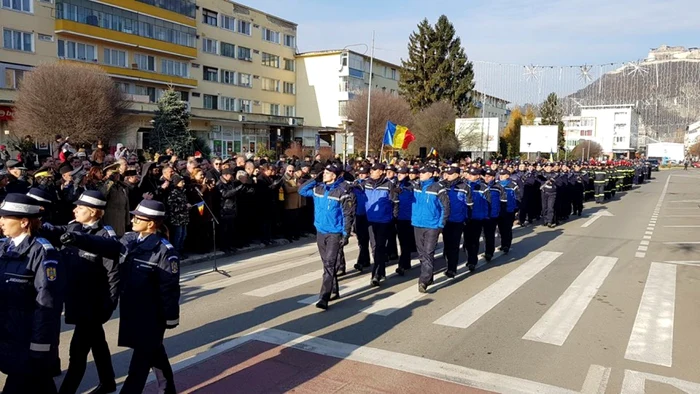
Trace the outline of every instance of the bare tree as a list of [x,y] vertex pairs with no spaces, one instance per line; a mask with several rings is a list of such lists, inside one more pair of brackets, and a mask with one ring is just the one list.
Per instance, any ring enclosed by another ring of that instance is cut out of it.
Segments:
[[700,142],[696,142],[688,148],[688,152],[691,156],[696,157],[700,157]]
[[122,131],[127,124],[125,113],[129,104],[111,78],[99,66],[68,62],[58,62],[40,65],[25,75],[19,89],[12,126],[13,130],[22,135],[30,135],[36,140],[50,140],[57,134],[70,137],[73,142],[92,142],[99,139],[108,140],[109,136]]
[[[369,151],[377,154],[381,148],[387,121],[390,121],[396,124],[405,126],[412,130],[412,125],[413,118],[408,103],[400,96],[376,89],[372,91],[369,136]],[[368,90],[362,90],[356,94],[354,98],[348,103],[347,110],[347,117],[354,121],[352,128],[354,134],[355,148],[358,153],[365,151],[365,133],[367,122],[367,114]],[[414,141],[411,145],[415,145]]]
[[581,139],[574,148],[568,155],[572,160],[587,160],[590,158],[597,158],[601,156],[603,152],[602,146],[598,142]]

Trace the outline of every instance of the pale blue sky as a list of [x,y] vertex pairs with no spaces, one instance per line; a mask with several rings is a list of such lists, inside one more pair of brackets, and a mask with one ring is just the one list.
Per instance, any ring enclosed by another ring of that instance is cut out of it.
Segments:
[[[300,51],[341,48],[348,44],[371,43],[371,31],[376,30],[376,57],[397,63],[405,56],[407,39],[419,21],[426,17],[433,24],[441,14],[446,14],[453,23],[471,60],[521,64],[560,65],[571,65],[634,61],[646,57],[649,49],[664,44],[691,47],[700,45],[700,0],[499,0],[485,1],[431,0],[427,1],[401,0],[241,0],[245,4],[299,24],[298,45]],[[364,47],[353,47],[355,51],[364,52]]]

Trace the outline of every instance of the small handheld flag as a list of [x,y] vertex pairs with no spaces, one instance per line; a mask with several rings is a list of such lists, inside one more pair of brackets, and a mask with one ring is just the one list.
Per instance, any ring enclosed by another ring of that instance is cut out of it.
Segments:
[[195,203],[195,207],[197,207],[198,211],[201,217],[202,216],[204,215],[204,203],[203,201],[196,204]]
[[436,149],[433,147],[431,147],[431,149],[428,154],[428,157],[438,157],[438,153]]

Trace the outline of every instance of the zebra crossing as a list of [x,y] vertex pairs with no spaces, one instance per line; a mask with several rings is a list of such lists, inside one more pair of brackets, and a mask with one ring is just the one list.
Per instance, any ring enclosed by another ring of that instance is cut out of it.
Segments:
[[[677,264],[651,263],[634,323],[630,330],[624,357],[629,360],[667,367],[672,366],[676,280]],[[522,334],[521,340],[556,346],[563,346],[618,262],[618,258],[610,256],[595,256],[528,330]],[[438,326],[465,330],[483,321],[489,314],[497,313],[498,308],[533,279],[548,269],[556,269],[557,263],[573,257],[560,252],[542,250],[530,255],[523,263],[428,324]],[[201,285],[201,289],[208,290],[244,283],[253,278],[270,277],[274,274],[289,272],[294,267],[295,275],[282,275],[280,280],[254,288],[241,291],[242,296],[269,299],[283,297],[291,292],[312,295],[298,299],[298,303],[309,305],[317,301],[316,288],[323,272],[318,269],[319,258],[317,254],[289,261],[285,261],[269,266],[257,266],[251,271],[238,274]],[[440,288],[470,274],[461,264],[455,279],[447,278],[442,271],[437,273],[428,293],[418,293],[415,280],[403,281],[392,280],[396,274],[390,274],[380,289],[370,286],[368,274],[361,274],[354,278],[341,278],[340,285],[341,298],[337,303],[344,308],[353,308],[352,295],[362,292],[391,290],[391,294],[358,307],[358,313],[386,317],[415,303],[424,297],[433,297],[438,301]],[[357,251],[356,245],[351,245],[345,253],[350,266]],[[477,266],[477,270],[487,264],[482,255]],[[492,261],[497,261],[504,255],[497,251]],[[415,269],[420,264],[417,258],[410,262]]]

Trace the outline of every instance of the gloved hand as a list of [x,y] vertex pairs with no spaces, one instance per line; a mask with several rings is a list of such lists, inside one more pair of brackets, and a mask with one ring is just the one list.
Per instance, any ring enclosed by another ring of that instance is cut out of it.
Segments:
[[71,245],[71,244],[75,243],[76,239],[75,235],[71,232],[66,232],[60,236],[60,242],[65,245]]
[[342,236],[341,239],[340,243],[341,247],[348,245],[349,241],[349,236]]

